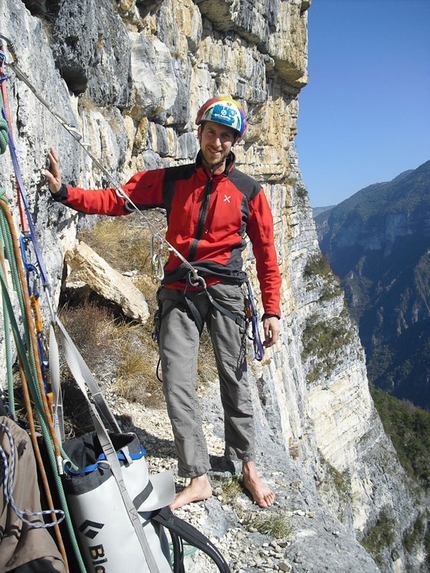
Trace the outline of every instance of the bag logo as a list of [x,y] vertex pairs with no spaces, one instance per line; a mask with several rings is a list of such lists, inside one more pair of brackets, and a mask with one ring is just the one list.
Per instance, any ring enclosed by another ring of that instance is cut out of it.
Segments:
[[85,520],[79,527],[78,529],[80,533],[91,539],[93,539],[97,536],[100,531],[104,526],[104,524],[95,522],[90,520]]

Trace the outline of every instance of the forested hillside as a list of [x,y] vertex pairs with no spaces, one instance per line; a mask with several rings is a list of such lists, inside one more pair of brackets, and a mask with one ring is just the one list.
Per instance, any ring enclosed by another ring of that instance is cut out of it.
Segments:
[[321,251],[329,257],[332,269],[340,277],[344,287],[351,314],[359,326],[360,337],[366,351],[369,379],[378,387],[399,398],[407,399],[424,408],[430,410],[430,174],[430,161],[413,170],[404,172],[390,182],[374,184],[358,192],[331,210],[323,212],[315,218]]

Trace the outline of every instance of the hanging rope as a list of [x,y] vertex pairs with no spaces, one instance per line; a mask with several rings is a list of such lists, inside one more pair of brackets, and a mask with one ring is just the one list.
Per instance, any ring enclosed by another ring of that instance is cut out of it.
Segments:
[[[60,476],[58,470],[58,465],[62,460],[58,444],[52,439],[55,434],[46,400],[40,387],[41,375],[37,357],[37,345],[29,297],[26,291],[25,273],[20,255],[19,243],[15,232],[13,219],[8,208],[4,190],[0,190],[0,224],[2,248],[0,250],[0,283],[5,308],[13,334],[18,356],[18,361],[26,410],[30,429],[30,435],[48,506],[51,511],[55,511],[51,492],[44,464],[37,439],[38,433],[35,426],[31,401],[32,399],[39,414],[39,420],[50,463],[54,470],[53,473],[68,528],[74,533]],[[23,320],[24,335],[23,339],[16,319],[12,302],[9,295],[5,258],[7,256],[9,270]],[[58,525],[53,525],[59,549],[67,567],[67,558],[61,534]]]
[[[20,255],[19,245],[14,228],[13,220],[7,206],[3,193],[0,198],[0,227],[5,228],[4,219],[10,234],[10,239],[5,241],[5,252],[8,258],[12,276],[20,279],[13,279],[17,285],[17,290],[23,293],[17,297],[22,301],[25,341],[22,340],[18,325],[15,316],[4,271],[3,249],[0,249],[0,279],[2,291],[17,349],[19,361],[19,366],[25,403],[30,429],[30,435],[47,500],[48,507],[53,510],[54,506],[47,476],[37,438],[37,433],[32,412],[31,398],[39,415],[39,420],[50,463],[53,469],[53,476],[65,517],[66,524],[81,572],[87,573],[81,556],[70,515],[61,479],[62,467],[59,471],[63,456],[57,443],[48,405],[40,381],[40,368],[35,358],[37,342],[35,338],[35,331],[29,297],[26,291],[25,273]],[[67,568],[67,558],[61,534],[58,526],[54,526],[58,546]],[[33,349],[27,354],[26,348]]]
[[6,121],[2,118],[0,118],[0,154],[3,154],[6,150],[8,143],[8,126]]
[[[0,139],[9,144],[15,175],[23,234],[21,242],[17,238],[12,217],[7,207],[7,200],[4,191],[0,191],[0,225],[3,230],[5,253],[9,263],[8,267],[19,303],[25,340],[21,340],[21,336],[9,295],[3,253],[0,254],[2,264],[0,278],[5,313],[5,338],[11,329],[13,333],[18,354],[18,362],[23,391],[24,401],[30,428],[30,435],[50,514],[55,515],[51,492],[44,464],[39,447],[32,409],[32,399],[37,411],[52,472],[70,539],[80,573],[87,573],[79,548],[71,519],[61,478],[63,471],[62,460],[66,457],[58,440],[46,394],[46,385],[42,369],[43,361],[40,351],[44,338],[38,301],[38,293],[31,292],[30,279],[30,272],[36,273],[37,278],[41,277],[53,323],[55,323],[55,315],[51,299],[49,283],[27,199],[12,135],[8,106],[5,76],[1,73],[1,98],[3,119],[0,124]],[[66,567],[69,572],[67,556],[58,523],[53,523],[56,541]],[[32,245],[36,260],[36,265],[29,264],[26,257],[26,249]],[[4,60],[4,55],[0,51],[0,73]],[[13,397],[13,386],[8,394]]]
[[168,250],[174,253],[189,270],[191,283],[201,284],[203,280],[198,274],[197,269],[158,231],[149,219],[124,192],[115,180],[112,175],[90,151],[85,143],[83,143],[81,134],[63,118],[57,112],[53,110],[47,101],[41,95],[18,65],[18,60],[13,42],[0,34],[0,38],[3,38],[7,42],[7,46],[12,56],[13,62],[5,62],[15,73],[18,78],[25,83],[35,96],[82,148],[92,161],[104,175],[119,197],[123,199],[131,209],[133,209],[143,220],[157,241],[165,244]]

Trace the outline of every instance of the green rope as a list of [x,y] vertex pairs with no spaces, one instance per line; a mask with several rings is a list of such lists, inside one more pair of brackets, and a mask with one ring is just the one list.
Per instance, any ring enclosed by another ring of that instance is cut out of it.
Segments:
[[9,141],[8,136],[8,125],[5,119],[1,118],[0,119],[0,154],[3,154],[6,150]]
[[[8,394],[8,404],[13,414],[15,415],[15,403],[13,387],[13,373],[12,371],[13,363],[10,333],[11,335],[11,327],[4,297],[2,297],[3,315],[4,335],[5,349],[6,371]],[[0,249],[7,240],[9,234],[5,228],[4,223],[4,217],[0,217]],[[0,199],[7,203],[7,199],[4,188],[0,188]]]

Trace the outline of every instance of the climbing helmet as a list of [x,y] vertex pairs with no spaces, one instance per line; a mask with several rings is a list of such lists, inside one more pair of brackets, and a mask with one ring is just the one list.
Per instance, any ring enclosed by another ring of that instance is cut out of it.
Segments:
[[242,137],[246,128],[246,119],[244,111],[241,105],[235,100],[226,96],[218,96],[208,100],[202,105],[197,114],[196,121],[197,126],[206,121],[210,121],[224,125],[233,129],[238,133],[239,137]]

